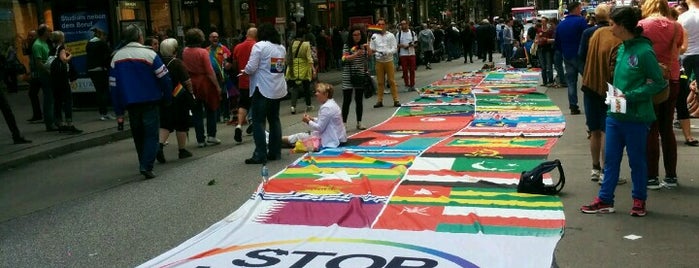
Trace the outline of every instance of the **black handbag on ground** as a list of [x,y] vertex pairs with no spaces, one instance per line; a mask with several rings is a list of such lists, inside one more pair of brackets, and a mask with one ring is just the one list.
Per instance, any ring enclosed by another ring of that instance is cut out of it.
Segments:
[[[543,162],[531,170],[522,172],[518,185],[517,190],[518,193],[524,193],[548,195],[554,195],[559,193],[563,189],[565,182],[565,175],[560,160],[556,159],[557,160]],[[545,185],[543,182],[543,174],[550,172],[557,168],[560,175],[559,182],[554,185]]]

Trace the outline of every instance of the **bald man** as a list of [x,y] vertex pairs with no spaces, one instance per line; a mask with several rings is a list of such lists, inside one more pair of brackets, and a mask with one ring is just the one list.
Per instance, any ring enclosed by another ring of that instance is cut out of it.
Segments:
[[[238,77],[238,88],[240,92],[239,96],[238,115],[238,119],[234,134],[234,139],[238,144],[242,142],[242,125],[246,117],[251,104],[251,100],[249,92],[250,83],[249,76],[243,75]],[[235,46],[233,53],[234,68],[241,70],[245,68],[249,59],[253,47],[257,41],[257,28],[253,27],[248,29],[246,36],[246,40]]]

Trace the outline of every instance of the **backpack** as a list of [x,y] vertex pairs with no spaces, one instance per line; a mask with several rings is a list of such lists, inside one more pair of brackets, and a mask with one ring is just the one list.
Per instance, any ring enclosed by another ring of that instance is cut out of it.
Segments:
[[[565,184],[565,177],[560,160],[556,159],[557,160],[543,162],[531,170],[522,172],[518,185],[517,190],[518,193],[524,193],[548,195],[554,195],[560,192],[563,188]],[[558,183],[552,186],[546,185],[543,182],[543,174],[550,172],[557,168],[560,176]]]

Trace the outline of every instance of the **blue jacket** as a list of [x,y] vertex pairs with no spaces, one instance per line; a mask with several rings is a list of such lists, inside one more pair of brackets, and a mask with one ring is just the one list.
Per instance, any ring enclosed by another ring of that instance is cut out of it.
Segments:
[[142,103],[155,102],[171,99],[172,83],[166,67],[159,56],[149,47],[133,42],[128,44],[116,52],[112,59],[109,81],[115,114],[119,116],[124,114],[125,108],[129,105]]
[[564,59],[571,60],[577,58],[582,36],[584,30],[588,28],[588,25],[586,21],[582,16],[574,15],[568,15],[559,24],[556,29],[555,36],[555,45],[556,49],[560,50]]

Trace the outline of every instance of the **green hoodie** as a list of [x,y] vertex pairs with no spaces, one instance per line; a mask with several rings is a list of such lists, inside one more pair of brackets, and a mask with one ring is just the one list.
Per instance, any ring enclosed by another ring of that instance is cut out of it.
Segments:
[[627,109],[625,114],[611,112],[611,108],[607,111],[608,115],[621,121],[644,122],[651,122],[656,120],[653,106],[652,97],[668,85],[667,81],[663,77],[650,40],[644,37],[638,37],[624,41],[618,49],[614,74],[613,85],[625,94]]

